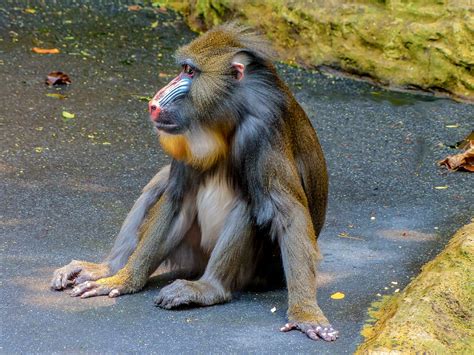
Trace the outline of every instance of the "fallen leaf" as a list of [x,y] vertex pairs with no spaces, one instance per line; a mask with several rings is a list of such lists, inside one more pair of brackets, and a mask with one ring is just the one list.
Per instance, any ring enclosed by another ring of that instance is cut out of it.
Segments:
[[62,112],[62,117],[67,120],[75,118],[75,114],[65,111]]
[[132,94],[131,96],[139,100],[139,101],[143,101],[148,102],[153,98],[151,96],[147,96],[137,95]]
[[164,78],[170,76],[168,74],[161,72],[160,72],[158,76],[161,78]]
[[59,49],[55,48],[50,49],[35,47],[34,48],[33,46],[32,51],[38,54],[56,54],[60,53]]
[[102,145],[111,145],[111,143],[106,141],[102,142]]
[[460,125],[456,123],[457,124],[452,124],[446,125],[446,128],[458,128]]
[[154,21],[156,22],[151,23],[151,28],[154,28],[158,27],[158,21]]
[[57,93],[47,93],[46,96],[58,99],[65,99],[67,96]]
[[43,147],[35,147],[35,152],[39,153],[43,152],[44,148],[43,150]]
[[270,311],[273,313],[277,312],[276,311],[276,307],[273,307]]
[[138,11],[142,9],[143,8],[139,5],[129,5],[128,7],[128,11]]
[[451,155],[447,156],[444,160],[438,162],[439,165],[446,166],[450,170],[456,171],[457,170],[463,170],[471,172],[474,172],[474,140],[470,140],[469,145],[464,152],[455,155]]
[[53,71],[48,74],[46,79],[45,82],[47,85],[67,85],[71,84],[71,80],[68,75],[60,71]]
[[435,186],[434,188],[438,190],[443,190],[448,189],[448,186],[446,185],[444,186]]
[[333,299],[338,300],[345,298],[345,294],[340,292],[337,292],[335,293],[330,296],[332,300]]
[[362,238],[350,236],[349,234],[345,232],[342,232],[338,234],[338,237],[345,238],[349,239],[360,240],[364,241],[364,239]]
[[34,14],[36,13],[36,10],[32,8],[26,8],[24,11],[25,13]]

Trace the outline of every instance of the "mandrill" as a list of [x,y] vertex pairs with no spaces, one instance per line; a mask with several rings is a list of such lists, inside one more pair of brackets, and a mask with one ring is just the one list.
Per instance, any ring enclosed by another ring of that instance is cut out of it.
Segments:
[[328,192],[328,180],[324,157],[316,134],[306,114],[278,75],[271,61],[271,52],[265,40],[250,29],[232,23],[213,29],[177,51],[177,61],[182,69],[179,75],[157,93],[149,103],[150,116],[163,150],[172,157],[171,164],[165,167],[150,181],[126,218],[110,253],[102,263],[75,261],[55,271],[51,287],[59,291],[73,285],[71,295],[83,298],[102,295],[113,297],[140,291],[160,265],[166,265],[187,276],[161,289],[155,300],[157,306],[168,310],[187,305],[208,306],[229,301],[233,291],[251,287],[271,287],[286,281],[288,292],[288,322],[280,331],[300,330],[312,339],[335,340],[338,336],[316,302],[316,266],[318,258],[317,238],[324,223]]

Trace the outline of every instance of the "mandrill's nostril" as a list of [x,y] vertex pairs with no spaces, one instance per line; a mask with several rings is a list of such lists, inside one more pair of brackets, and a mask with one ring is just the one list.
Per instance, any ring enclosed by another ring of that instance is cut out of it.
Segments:
[[151,111],[155,111],[157,108],[157,106],[155,105],[153,105],[150,107]]

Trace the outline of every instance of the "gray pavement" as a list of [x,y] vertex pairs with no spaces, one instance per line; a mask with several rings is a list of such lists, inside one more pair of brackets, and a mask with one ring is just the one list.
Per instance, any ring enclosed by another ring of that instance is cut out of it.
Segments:
[[[319,240],[324,259],[320,266],[319,304],[342,335],[336,343],[312,342],[299,332],[281,333],[277,330],[285,322],[286,294],[284,290],[238,294],[230,304],[174,312],[154,308],[152,300],[163,283],[154,279],[144,292],[115,299],[99,298],[80,300],[69,297],[65,292],[51,292],[48,287],[53,270],[74,258],[98,261],[106,254],[127,212],[145,184],[169,160],[161,151],[148,121],[147,104],[137,97],[151,95],[174,75],[172,52],[179,45],[187,42],[195,36],[174,14],[148,11],[130,12],[122,5],[78,6],[78,1],[64,1],[77,6],[70,8],[49,0],[49,6],[6,1],[0,4],[0,104],[1,138],[0,341],[0,353],[49,353],[54,352],[145,353],[351,353],[361,340],[360,332],[372,301],[404,287],[423,265],[441,250],[452,233],[473,218],[474,179],[467,173],[449,173],[436,166],[436,161],[453,152],[449,147],[467,135],[474,127],[474,106],[423,96],[387,92],[368,84],[324,76],[315,72],[278,65],[278,69],[308,113],[317,129],[327,158],[331,180],[330,201],[326,226]],[[73,82],[68,88],[57,90],[49,88],[43,83],[47,73],[58,69],[69,74]],[[32,46],[60,48],[60,55],[39,55],[31,52]],[[332,300],[329,295],[341,291],[347,296],[342,300]],[[62,118],[62,111],[74,112],[75,118],[67,120]],[[47,93],[62,93],[66,99],[48,98]],[[35,14],[24,12],[26,7],[37,9]]]

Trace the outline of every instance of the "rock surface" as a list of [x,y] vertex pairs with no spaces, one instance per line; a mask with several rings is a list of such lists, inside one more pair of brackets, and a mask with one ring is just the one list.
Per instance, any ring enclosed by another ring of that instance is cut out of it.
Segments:
[[474,265],[474,222],[457,231],[445,249],[433,260],[424,266],[421,273],[410,283],[404,291],[386,299],[380,303],[375,305],[370,313],[377,321],[373,326],[369,325],[364,328],[363,333],[368,339],[358,348],[356,354],[375,353],[387,353],[391,351],[406,353],[466,354],[474,353],[474,332],[472,325],[474,310],[474,276],[472,272]]
[[458,99],[474,101],[474,78],[473,74],[474,58],[472,50],[474,43],[474,7],[471,1],[419,1],[415,2],[389,1],[345,1],[341,1],[281,0],[258,1],[224,0],[194,0],[188,1],[166,0],[161,2],[184,13],[189,23],[196,28],[208,28],[226,20],[238,18],[243,22],[259,28],[268,35],[278,50],[280,56],[288,61],[313,66],[328,66],[373,79],[383,85],[401,88],[417,88],[442,94],[448,94]]

